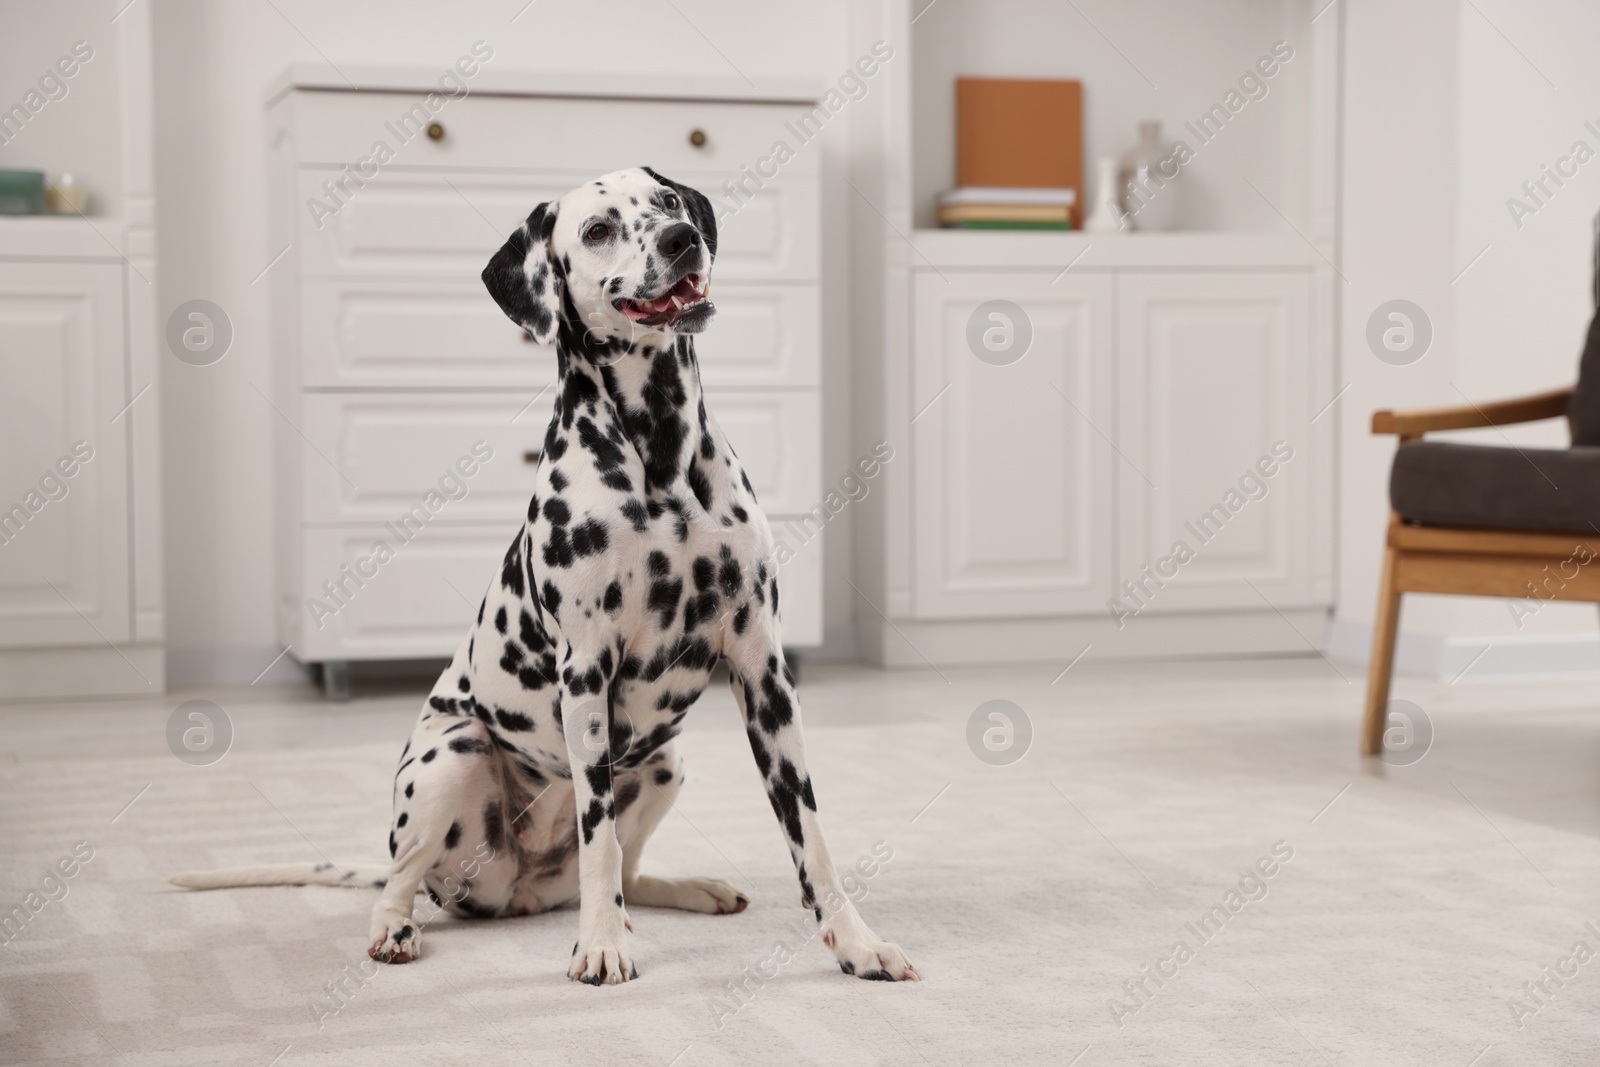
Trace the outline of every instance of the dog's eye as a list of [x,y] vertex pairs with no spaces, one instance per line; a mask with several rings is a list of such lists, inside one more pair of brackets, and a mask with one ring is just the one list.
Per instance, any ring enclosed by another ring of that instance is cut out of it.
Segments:
[[587,229],[584,234],[584,240],[590,242],[599,242],[611,235],[611,228],[608,224],[601,222],[596,222]]
[[670,211],[675,211],[679,209],[681,205],[679,197],[675,194],[668,193],[663,198],[663,203],[666,209]]

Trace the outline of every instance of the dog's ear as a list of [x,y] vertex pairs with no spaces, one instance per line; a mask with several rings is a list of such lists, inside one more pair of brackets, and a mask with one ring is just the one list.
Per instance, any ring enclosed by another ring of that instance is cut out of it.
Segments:
[[561,303],[561,282],[549,254],[549,238],[555,224],[555,210],[547,203],[539,205],[489,262],[481,276],[490,294],[508,317],[527,330],[537,343],[552,344],[556,335]]
[[715,213],[712,205],[708,198],[697,190],[669,179],[648,167],[642,167],[644,171],[657,181],[678,193],[685,203],[690,220],[701,233],[705,241],[708,253],[714,257],[717,251],[717,231]]

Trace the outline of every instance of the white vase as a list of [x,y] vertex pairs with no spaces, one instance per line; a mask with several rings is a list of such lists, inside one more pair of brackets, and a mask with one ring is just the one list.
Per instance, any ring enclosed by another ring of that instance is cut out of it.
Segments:
[[1123,156],[1118,173],[1118,183],[1122,195],[1121,202],[1127,223],[1136,231],[1156,231],[1176,229],[1179,192],[1179,158],[1174,145],[1163,140],[1160,121],[1147,120],[1139,123],[1139,141]]
[[1126,228],[1120,203],[1119,186],[1117,179],[1117,161],[1110,157],[1102,157],[1097,160],[1095,190],[1083,227],[1084,232],[1103,233],[1119,232]]

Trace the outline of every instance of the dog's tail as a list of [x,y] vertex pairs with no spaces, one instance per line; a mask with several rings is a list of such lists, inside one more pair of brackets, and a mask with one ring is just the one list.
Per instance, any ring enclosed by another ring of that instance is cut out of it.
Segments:
[[382,888],[387,885],[388,866],[372,864],[339,866],[329,863],[294,863],[183,872],[172,877],[170,881],[173,885],[200,890],[240,887],[317,885],[359,888]]

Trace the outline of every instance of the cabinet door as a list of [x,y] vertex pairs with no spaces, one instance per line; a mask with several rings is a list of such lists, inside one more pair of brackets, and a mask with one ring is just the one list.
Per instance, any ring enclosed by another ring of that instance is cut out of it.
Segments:
[[0,394],[6,404],[0,448],[0,646],[86,645],[129,640],[130,541],[128,528],[126,418],[118,418],[127,403],[120,266],[114,264],[0,263]]
[[[919,273],[916,280],[911,459],[914,483],[914,614],[921,618],[1040,616],[1102,610],[1111,588],[1115,472],[1112,345],[1112,285],[1110,277],[1075,273],[949,272]],[[991,301],[1007,301],[1021,312],[984,307]],[[1020,359],[1003,364],[1024,342],[1028,346]]]
[[[1117,582],[1139,581],[1147,564],[1163,585],[1147,581],[1149,611],[1238,607],[1306,605],[1311,597],[1309,544],[1311,484],[1309,273],[1286,271],[1269,273],[1125,274],[1117,281],[1122,353],[1120,387],[1121,447],[1133,467],[1118,480],[1123,503]],[[1177,543],[1188,545],[1193,557],[1179,566]]]

